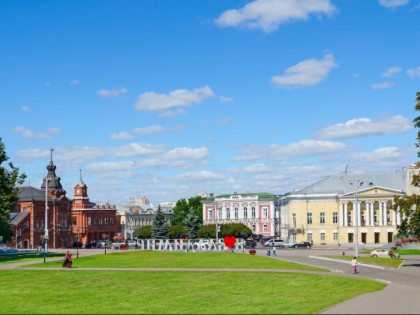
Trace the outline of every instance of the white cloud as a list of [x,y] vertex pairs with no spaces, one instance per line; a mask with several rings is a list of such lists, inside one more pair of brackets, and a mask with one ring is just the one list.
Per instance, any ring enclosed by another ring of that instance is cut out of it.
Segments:
[[325,55],[324,59],[320,60],[312,59],[304,60],[293,66],[285,70],[285,74],[277,76],[272,77],[271,82],[276,85],[282,87],[288,87],[311,86],[316,84],[320,82],[325,79],[331,70],[337,66],[331,53]]
[[208,171],[200,171],[196,172],[188,172],[181,174],[171,176],[171,179],[179,181],[216,181],[223,180],[224,176],[221,174],[216,173]]
[[222,96],[220,96],[220,100],[223,102],[227,103],[229,102],[233,102],[233,98]]
[[139,128],[137,128],[133,129],[133,133],[136,134],[151,134],[164,132],[166,130],[162,126],[154,125],[145,127]]
[[371,87],[376,90],[385,89],[386,89],[390,88],[394,86],[394,84],[395,83],[387,81],[389,82],[385,82],[373,84],[372,83]]
[[109,137],[110,140],[122,140],[129,139],[133,138],[133,136],[126,132],[122,132],[115,134],[111,134]]
[[100,97],[104,98],[108,98],[117,97],[121,95],[125,94],[129,91],[125,88],[121,87],[116,87],[118,88],[113,88],[108,90],[104,89],[101,89],[97,92]]
[[393,9],[397,8],[398,7],[403,6],[408,4],[410,0],[378,0],[379,4],[386,8]]
[[382,74],[383,77],[392,77],[400,73],[401,71],[402,70],[398,67],[394,66],[395,67],[391,67],[388,69],[383,73]]
[[264,147],[258,146],[249,146],[241,151],[241,155],[235,158],[237,160],[245,160],[268,159],[280,160],[292,157],[311,157],[347,151],[348,147],[343,143],[327,141],[304,140],[286,145],[278,144],[272,144]]
[[68,83],[71,85],[79,85],[80,83],[80,81],[76,79],[72,80]]
[[333,125],[328,127],[317,133],[318,137],[322,139],[338,139],[362,137],[375,134],[379,135],[401,133],[405,132],[411,129],[411,124],[410,120],[397,114],[396,116],[387,117],[375,120],[372,120],[368,118],[363,118],[353,119],[346,122]]
[[182,147],[180,148],[176,148],[171,150],[167,152],[163,158],[166,160],[198,160],[206,158],[211,155],[208,149],[204,147],[198,148],[192,148]]
[[30,139],[50,139],[56,135],[59,134],[60,130],[59,128],[50,128],[48,129],[44,132],[36,132],[32,130],[28,129],[24,127],[17,127],[12,130],[13,133],[20,134],[23,138]]
[[245,174],[252,174],[261,175],[265,176],[262,174],[272,173],[273,169],[273,167],[263,163],[257,163],[259,164],[254,164],[250,165],[240,168],[228,168],[227,171],[232,173]]
[[27,106],[22,106],[21,109],[22,111],[27,112],[31,111],[32,110],[31,107]]
[[419,66],[415,68],[411,68],[407,70],[407,75],[408,75],[413,78],[420,77],[420,66]]
[[401,158],[403,155],[399,149],[395,147],[382,147],[384,148],[379,148],[372,152],[368,153],[360,153],[362,152],[352,154],[352,158],[353,158],[360,161],[369,161],[388,160],[392,160]]
[[160,94],[153,92],[148,92],[140,95],[134,107],[139,110],[158,111],[165,111],[174,109],[183,108],[196,104],[200,103],[206,99],[216,96],[212,90],[208,85],[203,87],[189,91],[190,90],[181,89],[172,91],[167,94]]
[[310,15],[316,15],[320,16],[325,15],[332,15],[338,10],[331,4],[330,0],[256,0],[247,4],[243,7],[239,9],[233,9],[223,12],[214,22],[222,27],[239,27],[247,29],[261,29],[266,33],[274,31],[282,24],[300,20],[307,21]]

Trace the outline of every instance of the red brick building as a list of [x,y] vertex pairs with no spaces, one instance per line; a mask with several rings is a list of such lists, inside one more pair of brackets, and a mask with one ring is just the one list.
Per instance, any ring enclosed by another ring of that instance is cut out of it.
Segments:
[[[56,167],[53,162],[51,153],[51,161],[47,167],[48,173],[46,177],[45,176],[40,190],[30,186],[20,187],[19,201],[16,208],[16,212],[11,213],[12,218],[11,225],[14,235],[12,241],[13,245],[17,248],[34,249],[41,245],[41,240],[47,233],[48,243],[48,248],[53,248],[70,247],[73,237],[71,227],[71,200],[66,197],[66,192],[61,185],[60,178],[55,174]],[[48,208],[47,215],[45,209],[47,204]],[[48,178],[48,184],[45,183]]]
[[95,205],[89,201],[87,185],[83,182],[81,173],[80,175],[80,179],[74,188],[74,197],[72,207],[72,219],[73,227],[72,231],[75,237],[75,242],[77,239],[85,245],[95,241],[106,239],[111,240],[121,232],[120,216],[116,214],[117,210],[115,205]]

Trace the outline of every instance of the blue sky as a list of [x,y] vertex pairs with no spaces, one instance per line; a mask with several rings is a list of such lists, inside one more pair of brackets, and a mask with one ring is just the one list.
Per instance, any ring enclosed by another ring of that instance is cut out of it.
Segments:
[[1,115],[0,134],[11,161],[28,175],[27,183],[39,188],[44,177],[52,146],[58,175],[70,199],[81,169],[92,202],[127,204],[130,197],[146,195],[154,204],[188,198],[202,192],[221,194],[237,192],[268,192],[278,194],[301,188],[323,177],[347,171],[351,173],[369,173],[400,172],[410,164],[417,161],[416,132],[412,125],[416,94],[420,89],[420,0],[241,0],[223,1],[209,0],[43,1],[0,1],[0,101]]

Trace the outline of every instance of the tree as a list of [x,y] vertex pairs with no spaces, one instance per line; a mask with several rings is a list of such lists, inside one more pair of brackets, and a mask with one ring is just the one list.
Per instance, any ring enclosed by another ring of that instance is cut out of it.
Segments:
[[169,234],[169,231],[168,226],[166,222],[165,217],[161,209],[160,205],[159,204],[158,209],[156,215],[153,221],[152,230],[152,238],[157,239],[167,239]]
[[15,206],[19,199],[19,190],[16,186],[16,184],[23,184],[24,180],[26,177],[25,173],[19,175],[19,168],[14,167],[14,165],[10,162],[5,166],[2,164],[9,160],[9,158],[6,154],[5,147],[0,137],[0,236],[2,236],[4,242],[11,240],[12,234],[10,227],[10,213]]
[[199,238],[212,239],[216,238],[216,225],[214,224],[209,224],[200,226],[198,232],[198,236]]
[[174,239],[183,238],[187,237],[188,233],[186,229],[183,226],[179,225],[171,225],[169,228],[169,236]]
[[188,235],[188,238],[192,239],[197,238],[199,228],[201,224],[201,220],[200,219],[196,214],[193,208],[191,208],[189,213],[186,218],[184,222],[184,226],[187,231]]
[[243,238],[245,239],[252,235],[252,230],[248,227],[245,225],[241,223],[231,223],[229,224],[222,224],[221,227],[220,233],[220,237],[229,236],[234,236],[238,238]]
[[152,226],[150,225],[146,226],[144,226],[135,230],[134,233],[135,237],[139,239],[150,239],[152,236]]
[[[396,210],[399,208],[402,214],[401,223],[398,227],[399,236],[414,237],[420,238],[420,196],[414,195],[410,196],[398,197],[395,198],[394,209]],[[418,187],[420,186],[420,174],[415,174],[412,179],[411,185]],[[415,111],[420,112],[420,92],[416,92],[417,97],[416,100]],[[420,116],[417,116],[413,121],[414,127],[420,128]],[[416,141],[417,139],[416,146],[418,149],[420,146],[420,131],[418,131]],[[420,162],[416,162],[416,168],[420,168]],[[420,159],[420,150],[417,155]]]
[[195,197],[190,197],[187,202],[187,200],[183,198],[183,199],[178,200],[174,208],[173,209],[174,216],[171,221],[172,225],[182,225],[185,220],[189,214],[191,209],[192,208],[194,212],[199,219],[200,220],[200,224],[202,224],[202,205],[201,200],[202,200],[201,196],[197,196]]

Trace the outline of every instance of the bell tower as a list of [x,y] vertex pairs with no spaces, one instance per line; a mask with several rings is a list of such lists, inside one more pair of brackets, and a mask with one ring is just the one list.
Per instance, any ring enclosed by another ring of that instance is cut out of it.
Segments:
[[77,208],[91,208],[90,202],[89,199],[87,192],[87,185],[83,182],[81,169],[80,172],[80,176],[79,181],[74,187],[74,197],[73,206]]

